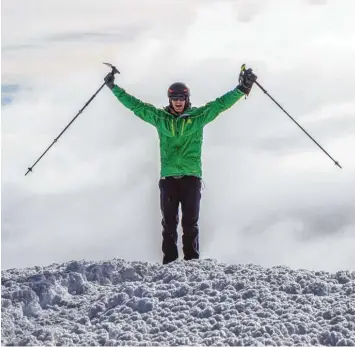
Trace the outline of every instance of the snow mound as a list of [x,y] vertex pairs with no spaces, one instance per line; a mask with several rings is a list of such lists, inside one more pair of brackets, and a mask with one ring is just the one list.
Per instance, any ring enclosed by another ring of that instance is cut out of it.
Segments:
[[128,262],[117,258],[107,262],[72,261],[68,263],[22,269],[11,269],[2,271],[2,345],[131,345],[138,346],[169,345],[308,345],[355,346],[355,272],[341,271],[330,273],[321,271],[295,270],[282,266],[267,268],[250,264],[244,265],[228,265],[211,259],[186,261],[180,260],[167,265],[138,262]]

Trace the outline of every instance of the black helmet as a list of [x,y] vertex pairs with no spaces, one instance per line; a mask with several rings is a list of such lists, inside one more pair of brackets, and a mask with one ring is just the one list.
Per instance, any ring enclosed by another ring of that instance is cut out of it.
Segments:
[[190,95],[190,91],[186,84],[181,82],[175,82],[168,88],[168,92],[167,94],[169,98],[175,96],[180,96],[182,95],[189,99]]

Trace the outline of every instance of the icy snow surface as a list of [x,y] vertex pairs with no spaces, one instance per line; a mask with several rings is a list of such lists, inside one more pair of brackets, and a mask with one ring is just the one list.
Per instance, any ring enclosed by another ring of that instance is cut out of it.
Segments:
[[2,345],[202,345],[334,345],[355,346],[355,272],[341,271],[335,273],[295,270],[282,266],[268,268],[252,265],[230,265],[211,260],[178,261],[164,266],[156,263],[128,262],[118,259],[107,262],[96,262],[74,261],[59,265],[21,269],[2,270]]

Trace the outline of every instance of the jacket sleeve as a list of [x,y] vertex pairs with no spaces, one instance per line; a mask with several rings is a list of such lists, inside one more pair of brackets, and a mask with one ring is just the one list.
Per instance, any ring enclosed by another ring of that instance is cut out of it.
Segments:
[[211,122],[221,113],[225,111],[235,104],[241,97],[246,95],[236,87],[236,88],[228,92],[222,96],[208,103],[207,104],[196,109],[194,113],[199,119],[200,124],[203,126]]
[[115,85],[112,91],[113,93],[120,102],[137,116],[144,121],[156,127],[158,122],[160,110],[152,105],[144,102],[127,93],[124,89]]

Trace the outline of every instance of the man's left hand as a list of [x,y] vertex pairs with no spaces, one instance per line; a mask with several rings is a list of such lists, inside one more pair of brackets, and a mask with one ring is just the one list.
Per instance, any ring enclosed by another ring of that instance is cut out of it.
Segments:
[[257,77],[253,72],[251,68],[249,68],[249,69],[241,71],[239,77],[239,82],[238,89],[239,89],[247,95],[249,94],[255,81],[257,80]]

